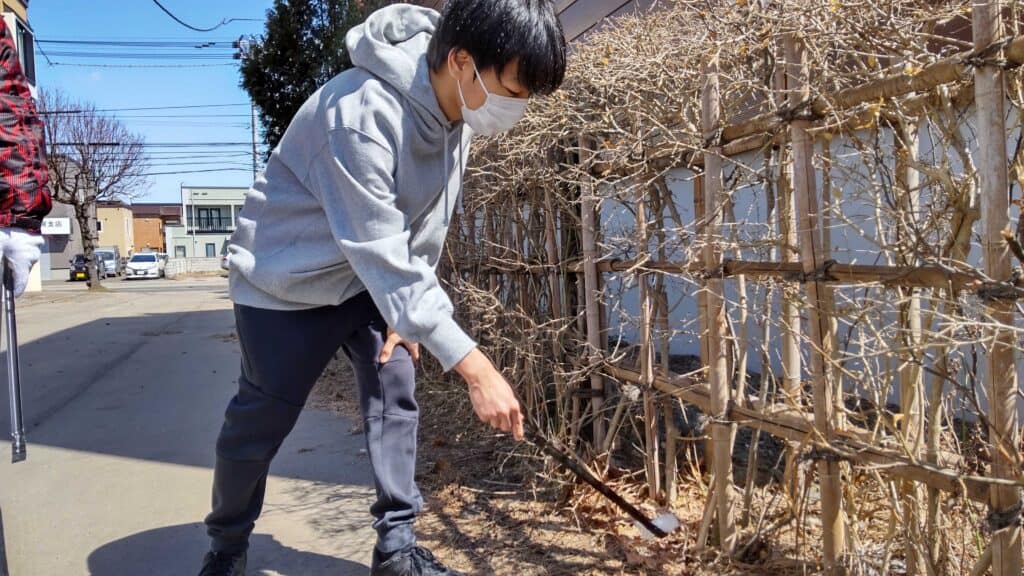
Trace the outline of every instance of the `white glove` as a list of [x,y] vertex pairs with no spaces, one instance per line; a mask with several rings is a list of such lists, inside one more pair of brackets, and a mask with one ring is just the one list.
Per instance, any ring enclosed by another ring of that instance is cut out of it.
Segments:
[[40,259],[44,238],[38,234],[32,234],[20,228],[0,228],[0,252],[12,268],[14,280],[14,297],[22,296],[27,286],[32,268]]

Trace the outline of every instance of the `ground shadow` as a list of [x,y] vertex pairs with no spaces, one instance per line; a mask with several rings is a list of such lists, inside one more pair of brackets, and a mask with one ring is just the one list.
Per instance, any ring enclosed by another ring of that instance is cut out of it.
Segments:
[[[227,403],[237,390],[240,357],[231,309],[209,311],[147,314],[128,317],[108,317],[86,322],[20,345],[24,413],[31,463],[33,447],[43,445],[77,451],[212,469],[216,439]],[[307,410],[272,465],[272,475],[328,483],[371,482],[367,473],[354,480],[343,468],[352,464],[364,442],[349,434],[350,422],[331,414]],[[6,378],[0,376],[0,429],[5,435],[10,428]],[[19,324],[31,322],[29,314],[19,317]],[[0,371],[6,359],[0,353]]]
[[[187,524],[159,528],[139,533],[107,544],[92,552],[88,559],[88,573],[92,576],[122,576],[128,574],[144,574],[148,576],[166,576],[198,573],[204,551],[208,548],[208,541],[202,524]],[[269,535],[256,533],[251,536],[247,574],[263,574],[267,571],[285,576],[362,576],[368,572],[368,567],[359,563],[295,549],[282,544]],[[182,565],[192,559],[193,565],[184,570]]]

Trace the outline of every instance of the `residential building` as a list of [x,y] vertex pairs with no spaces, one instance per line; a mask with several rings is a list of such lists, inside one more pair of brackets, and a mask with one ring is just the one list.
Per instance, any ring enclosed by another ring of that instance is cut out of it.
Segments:
[[236,226],[237,217],[244,204],[248,187],[183,187],[181,189],[181,201],[183,226],[165,226],[166,244],[173,258],[211,258],[218,257],[226,253],[227,243]]
[[41,252],[41,256],[39,268],[42,280],[61,279],[66,279],[71,259],[76,255],[84,252],[80,231],[73,206],[55,201],[49,216],[43,220],[42,233],[45,242]]
[[134,230],[132,212],[128,205],[119,201],[105,201],[97,203],[96,213],[97,217],[98,247],[117,247],[122,257],[129,257],[134,251]]
[[170,226],[182,226],[182,205],[178,204],[154,203],[133,203],[131,207],[133,222],[135,247],[138,252],[167,252],[166,228]]
[[35,49],[34,34],[28,22],[28,10],[29,0],[0,0],[4,20],[14,37],[24,73],[34,89],[36,84]]

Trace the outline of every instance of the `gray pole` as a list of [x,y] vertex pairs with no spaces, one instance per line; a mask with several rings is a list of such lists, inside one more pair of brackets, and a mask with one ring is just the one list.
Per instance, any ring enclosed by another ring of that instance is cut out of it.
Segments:
[[256,103],[252,102],[252,158],[253,178],[255,183],[258,171],[257,158],[257,135],[256,126],[257,118],[255,104]]
[[192,230],[193,249],[192,256],[193,258],[197,257],[196,228],[195,213],[194,194],[192,189],[190,187],[189,196],[189,201],[191,213],[189,222],[191,226]]
[[27,457],[23,418],[20,379],[20,370],[17,339],[15,307],[14,282],[13,271],[7,263],[3,261],[3,282],[0,291],[2,295],[5,326],[7,333],[7,368],[10,397],[11,424],[12,430],[12,463],[24,461]]

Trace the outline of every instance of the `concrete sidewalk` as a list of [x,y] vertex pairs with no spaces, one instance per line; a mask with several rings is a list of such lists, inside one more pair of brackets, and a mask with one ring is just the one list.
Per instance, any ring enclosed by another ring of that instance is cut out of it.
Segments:
[[[96,295],[73,291],[26,299],[19,311],[26,416],[29,423],[29,460],[14,466],[0,459],[0,501],[8,567],[12,576],[61,575],[186,575],[198,573],[200,559],[208,545],[201,521],[209,509],[214,443],[225,406],[235,390],[239,357],[225,281],[216,279],[187,282],[159,281],[114,287],[114,292]],[[373,491],[368,459],[360,453],[364,437],[350,433],[353,424],[335,415],[312,409],[306,411],[272,467],[264,516],[258,523],[252,544],[249,574],[312,575],[365,575],[374,538],[368,511]],[[6,393],[0,405],[0,428],[7,434]]]

